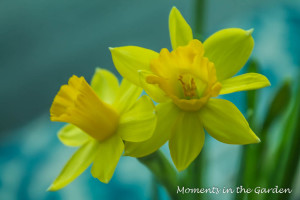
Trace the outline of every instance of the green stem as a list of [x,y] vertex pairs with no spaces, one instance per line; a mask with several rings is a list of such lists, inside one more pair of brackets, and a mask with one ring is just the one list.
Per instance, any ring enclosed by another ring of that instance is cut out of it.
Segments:
[[177,190],[177,173],[173,166],[170,163],[166,158],[163,153],[159,150],[145,157],[139,158],[138,159],[141,163],[145,165],[152,173],[158,182],[163,186],[164,186],[168,193],[173,200],[178,199]]
[[200,40],[202,40],[203,39],[204,29],[205,10],[205,6],[206,4],[205,0],[195,0],[195,17],[194,15],[195,23],[194,32],[195,36],[194,37]]
[[[242,147],[242,151],[241,153],[239,170],[238,174],[238,178],[236,186],[238,186],[249,187],[253,185],[251,183],[255,173],[255,163],[256,149],[257,149],[256,145],[246,145]],[[256,111],[257,93],[256,91],[249,91],[245,94],[247,95],[247,99],[246,104],[248,109],[247,112],[247,119],[251,128],[256,132],[256,125],[254,120]],[[251,59],[249,63],[248,70],[248,72],[258,72],[259,65],[256,59]],[[236,193],[235,198],[237,200],[241,200],[245,198],[247,196],[243,193]]]
[[202,188],[203,176],[204,172],[203,174],[204,167],[203,169],[203,164],[202,164],[205,158],[205,153],[206,152],[202,151],[195,160],[192,166],[193,180],[193,185],[198,188]]
[[[236,187],[238,187],[242,185],[243,187],[247,187],[243,184],[244,182],[245,177],[244,175],[244,171],[246,170],[244,170],[246,162],[246,156],[245,156],[247,152],[246,147],[242,147],[242,149],[240,159],[238,175],[237,176]],[[243,194],[245,193],[235,193],[235,198],[233,199],[238,200],[243,200],[245,195]]]
[[[188,169],[187,176],[188,181],[190,181],[194,188],[195,187],[201,188],[203,183],[203,169],[204,171],[203,164],[202,164],[205,158],[205,153],[203,149],[202,151],[197,157]],[[194,37],[200,40],[203,40],[204,30],[205,15],[206,1],[204,0],[195,0],[195,10],[194,15],[195,25],[193,30],[195,35]]]

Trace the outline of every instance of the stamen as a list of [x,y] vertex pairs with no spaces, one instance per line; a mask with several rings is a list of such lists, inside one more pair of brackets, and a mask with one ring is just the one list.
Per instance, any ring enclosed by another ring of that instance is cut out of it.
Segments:
[[195,96],[196,96],[196,88],[197,90],[196,84],[193,77],[192,79],[191,77],[190,82],[186,83],[183,81],[183,77],[181,74],[178,79],[181,82],[184,94],[185,97],[189,97],[191,98]]

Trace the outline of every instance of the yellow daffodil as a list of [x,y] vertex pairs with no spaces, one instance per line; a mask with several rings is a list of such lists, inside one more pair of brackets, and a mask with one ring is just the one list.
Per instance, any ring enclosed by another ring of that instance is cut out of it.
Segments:
[[151,137],[155,128],[156,118],[152,101],[146,96],[138,97],[141,95],[142,89],[125,80],[123,80],[120,86],[116,77],[111,73],[105,70],[97,69],[93,78],[90,86],[83,77],[72,76],[69,80],[68,85],[63,85],[54,99],[50,112],[52,121],[66,122],[71,124],[66,125],[57,135],[63,144],[70,146],[81,146],[70,159],[54,182],[48,189],[52,191],[60,189],[67,185],[82,173],[93,162],[91,172],[94,177],[105,183],[109,182],[113,174],[117,164],[124,149],[124,141],[137,142],[145,141]]
[[129,46],[114,48],[110,48],[114,64],[121,75],[137,85],[143,87],[147,94],[160,104],[157,107],[157,127],[152,137],[147,141],[139,143],[127,143],[125,154],[130,156],[141,157],[149,154],[155,151],[169,140],[169,148],[173,162],[179,171],[184,170],[199,154],[203,146],[205,134],[204,129],[214,138],[224,143],[233,144],[243,144],[256,143],[260,141],[250,128],[245,118],[230,101],[213,98],[219,95],[241,91],[261,88],[271,85],[265,76],[255,73],[248,73],[233,77],[246,63],[252,51],[254,44],[251,34],[252,30],[247,31],[236,28],[225,29],[217,32],[211,36],[203,43],[193,37],[192,30],[175,6],[170,12],[169,21],[169,27],[171,42],[173,49],[170,53],[165,47],[158,53],[148,49],[134,46]]

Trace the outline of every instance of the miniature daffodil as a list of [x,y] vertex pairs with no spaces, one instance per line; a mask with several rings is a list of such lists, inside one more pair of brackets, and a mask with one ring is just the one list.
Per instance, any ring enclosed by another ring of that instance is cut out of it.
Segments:
[[245,118],[234,104],[226,100],[216,99],[218,95],[247,90],[259,89],[271,85],[265,76],[255,73],[248,73],[233,77],[245,64],[251,54],[254,45],[254,41],[251,34],[252,30],[247,31],[237,28],[224,29],[217,32],[203,42],[193,38],[192,30],[175,6],[170,12],[169,21],[169,30],[173,51],[163,48],[160,53],[144,48],[133,46],[127,46],[115,48],[110,48],[114,64],[121,75],[135,84],[142,87],[152,99],[161,104],[157,105],[157,127],[153,135],[149,140],[138,143],[128,143],[124,154],[137,157],[142,157],[155,151],[168,141],[172,160],[179,171],[184,170],[199,154],[203,146],[205,136],[204,129],[214,138],[224,143],[233,144],[245,144],[256,143],[260,141],[251,129]]
[[69,124],[62,128],[58,134],[58,136],[62,143],[69,146],[79,146],[79,148],[67,163],[57,178],[49,188],[52,191],[60,189],[64,187],[76,178],[87,168],[92,164],[91,172],[94,177],[105,183],[109,182],[112,176],[124,149],[124,141],[137,142],[145,141],[151,137],[155,127],[156,121],[153,103],[148,96],[144,96],[140,97],[142,89],[125,80],[123,80],[120,86],[117,78],[111,73],[102,69],[97,69],[93,78],[90,86],[83,77],[72,76],[69,80],[68,84],[61,87],[52,104],[50,111],[52,121],[67,122]]

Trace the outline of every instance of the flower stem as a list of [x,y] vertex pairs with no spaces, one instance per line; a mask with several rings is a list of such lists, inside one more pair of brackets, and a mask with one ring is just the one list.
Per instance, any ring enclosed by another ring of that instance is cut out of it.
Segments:
[[[255,145],[247,145],[242,147],[242,151],[241,153],[239,170],[237,183],[236,186],[240,186],[241,185],[245,187],[250,187],[251,182],[252,178],[254,178],[253,174],[255,174],[255,156],[257,155],[256,150],[257,149]],[[255,121],[254,121],[256,113],[257,91],[253,90],[255,91],[249,91],[245,94],[247,94],[247,100],[246,102],[248,110],[247,113],[247,118],[250,126],[255,132],[256,126]],[[257,72],[259,67],[259,65],[256,59],[252,59],[249,64],[248,71],[249,72]],[[241,200],[245,198],[245,194],[243,193],[236,193],[235,195],[235,199],[237,200]]]
[[152,173],[158,182],[163,186],[164,186],[171,198],[172,199],[178,199],[178,197],[176,193],[177,187],[177,172],[164,155],[160,150],[157,151],[147,156],[138,159],[141,163],[145,165]]
[[194,23],[195,25],[193,31],[194,29],[195,38],[198,39],[202,40],[203,38],[204,30],[205,12],[205,7],[206,3],[205,0],[195,0],[195,8],[194,17],[195,21]]
[[202,151],[195,160],[192,166],[193,168],[193,183],[194,187],[199,188],[201,188],[203,185],[203,169],[204,171],[203,165],[205,157],[205,153],[206,152]]

